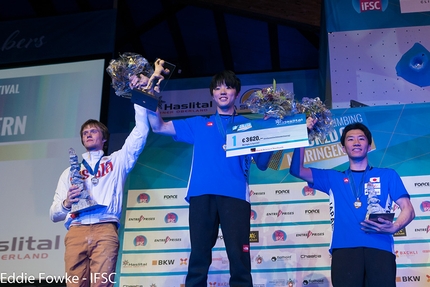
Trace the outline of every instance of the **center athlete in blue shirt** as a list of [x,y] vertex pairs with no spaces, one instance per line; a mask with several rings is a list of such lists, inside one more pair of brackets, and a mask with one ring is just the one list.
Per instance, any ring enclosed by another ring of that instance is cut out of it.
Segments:
[[210,92],[217,107],[216,114],[207,117],[199,116],[178,120],[164,122],[159,112],[149,112],[148,117],[153,131],[159,134],[171,136],[177,141],[185,142],[194,145],[191,171],[186,199],[189,203],[189,220],[191,251],[185,285],[189,287],[196,287],[207,286],[207,274],[212,261],[212,249],[216,242],[220,225],[222,232],[230,266],[230,277],[229,286],[252,287],[251,266],[249,247],[250,225],[250,207],[248,179],[252,157],[260,170],[267,169],[272,152],[240,156],[226,157],[225,145],[226,141],[226,128],[229,123],[239,124],[250,120],[236,114],[234,103],[241,89],[241,82],[232,71],[224,71],[214,76],[210,84]]

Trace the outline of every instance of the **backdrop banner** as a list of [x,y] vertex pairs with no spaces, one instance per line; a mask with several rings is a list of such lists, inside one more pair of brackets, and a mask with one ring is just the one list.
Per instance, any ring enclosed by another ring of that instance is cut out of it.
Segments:
[[[117,286],[161,286],[184,287],[190,249],[188,223],[188,205],[184,200],[189,175],[193,146],[175,142],[171,138],[151,133],[144,151],[129,178],[120,233],[121,244],[116,281]],[[329,245],[331,240],[331,229],[328,195],[310,188],[306,184],[289,174],[292,149],[278,152],[269,169],[263,172],[252,166],[250,180],[251,215],[251,251],[254,286],[331,286]],[[430,182],[430,164],[428,116],[430,109],[430,103],[339,109],[332,110],[335,128],[324,143],[317,140],[310,142],[305,158],[306,166],[344,170],[348,168],[347,157],[341,150],[340,135],[346,125],[355,122],[365,123],[372,132],[374,144],[369,156],[370,166],[394,168],[400,175],[409,193],[416,212],[416,219],[403,230],[395,235],[395,254],[397,258],[397,286],[410,286],[411,282],[416,286],[427,286],[430,262],[429,256]],[[213,251],[212,264],[209,273],[208,286],[228,286],[229,266],[221,230]],[[400,209],[395,205],[392,210],[397,218]]]
[[49,17],[17,21],[1,22],[0,27],[0,64],[6,64],[27,62],[72,57],[94,55],[99,55],[113,52],[115,46],[114,44],[116,20],[116,10],[105,10],[94,12],[82,13],[75,15],[69,15],[54,17]]

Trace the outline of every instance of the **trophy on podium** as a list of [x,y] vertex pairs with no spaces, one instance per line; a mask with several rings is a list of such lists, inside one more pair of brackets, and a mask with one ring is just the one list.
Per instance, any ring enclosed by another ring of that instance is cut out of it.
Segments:
[[80,173],[80,163],[78,162],[78,158],[74,149],[70,147],[69,152],[69,158],[70,166],[69,177],[72,185],[75,185],[79,187],[81,191],[78,202],[72,204],[71,213],[72,217],[76,217],[80,212],[87,211],[100,207],[105,207],[102,205],[98,204],[95,200],[91,199],[91,197],[86,188],[85,183]]
[[128,98],[134,103],[144,107],[155,112],[160,102],[160,97],[155,95],[155,93],[160,93],[162,89],[161,86],[163,80],[170,78],[176,66],[159,58],[156,59],[153,66],[144,58],[138,54],[129,52],[120,55],[118,59],[111,60],[109,65],[106,70],[112,79],[112,86],[115,90],[116,95]]

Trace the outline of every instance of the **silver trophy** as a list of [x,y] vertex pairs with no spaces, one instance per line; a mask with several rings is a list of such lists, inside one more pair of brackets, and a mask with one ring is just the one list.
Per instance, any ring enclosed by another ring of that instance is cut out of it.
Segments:
[[367,208],[366,219],[367,219],[380,223],[377,218],[381,217],[387,220],[391,220],[392,221],[394,217],[394,213],[391,213],[380,205],[380,200],[377,196],[378,194],[375,190],[374,184],[370,182],[369,181],[366,185],[365,190],[368,197],[367,200],[367,204],[368,204]]
[[80,172],[80,163],[78,162],[78,158],[74,149],[70,147],[69,152],[69,158],[70,166],[69,177],[72,185],[75,185],[79,187],[81,191],[78,202],[72,204],[71,213],[72,214],[76,215],[80,212],[85,211],[99,207],[96,201],[92,199],[86,188],[84,180]]

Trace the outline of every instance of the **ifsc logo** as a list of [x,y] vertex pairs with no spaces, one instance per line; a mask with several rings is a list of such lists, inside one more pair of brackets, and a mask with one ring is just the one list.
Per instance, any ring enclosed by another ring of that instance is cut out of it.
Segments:
[[371,11],[378,11],[383,12],[387,9],[388,5],[388,0],[352,0],[352,5],[358,14],[359,13]]

